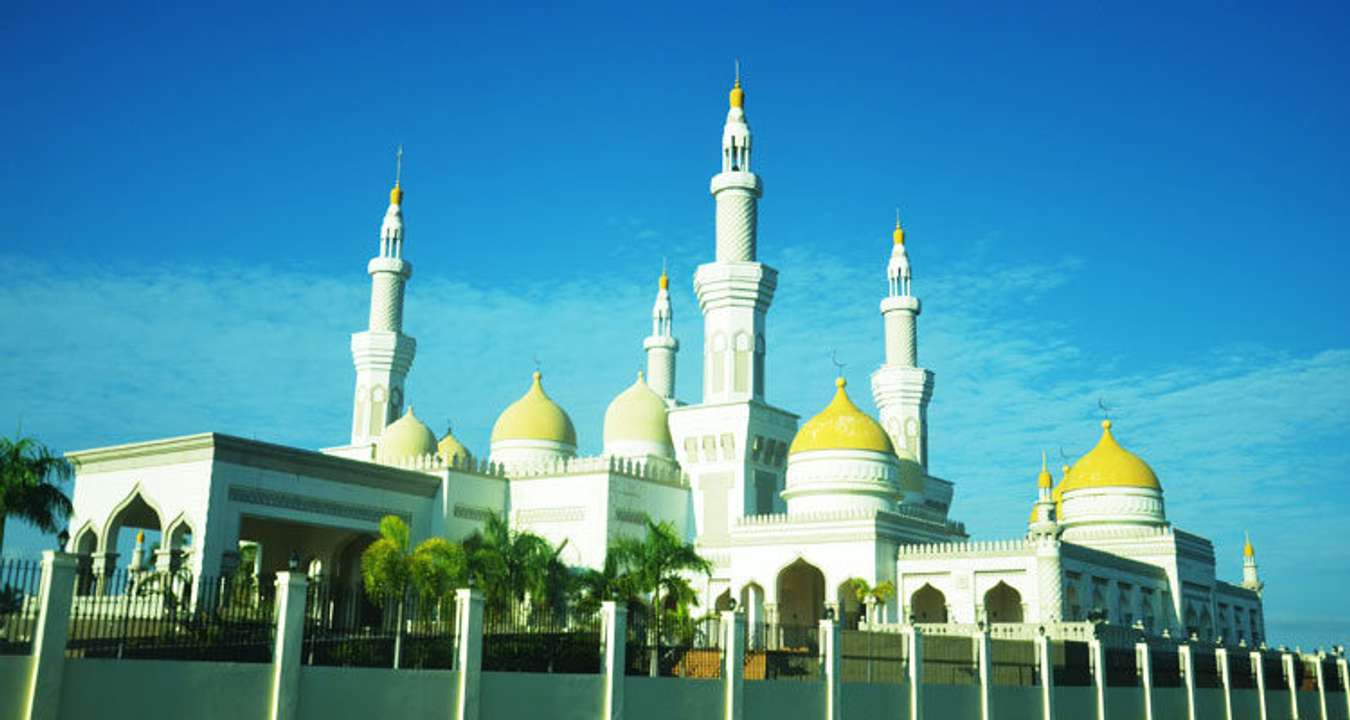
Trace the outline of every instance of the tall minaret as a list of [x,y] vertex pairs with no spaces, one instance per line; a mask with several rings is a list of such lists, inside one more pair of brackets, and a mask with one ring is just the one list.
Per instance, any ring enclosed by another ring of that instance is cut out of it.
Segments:
[[1245,538],[1243,552],[1243,579],[1242,586],[1255,592],[1260,593],[1265,585],[1259,580],[1258,568],[1253,547],[1248,534]]
[[884,320],[885,362],[872,376],[873,395],[883,424],[898,451],[906,451],[927,470],[928,460],[926,412],[933,391],[934,379],[932,371],[917,366],[917,319],[921,309],[920,300],[911,293],[911,270],[905,244],[905,234],[897,212],[891,257],[887,267],[888,293],[879,307]]
[[777,271],[756,261],[757,223],[757,202],[763,192],[760,180],[751,170],[751,135],[744,112],[745,94],[741,87],[738,66],[735,84],[729,95],[729,108],[723,132],[721,171],[712,178],[710,190],[716,201],[716,261],[699,266],[693,284],[705,319],[703,403],[722,403],[764,398],[765,317],[776,287]]
[[658,290],[652,313],[652,334],[644,340],[647,362],[646,380],[649,386],[670,405],[675,404],[675,360],[679,345],[678,341],[673,335],[672,323],[673,317],[669,293],[669,279],[664,267],[658,281]]
[[402,332],[404,286],[412,273],[412,265],[402,259],[404,233],[402,213],[401,164],[403,152],[400,146],[397,156],[395,185],[390,193],[390,202],[381,227],[378,255],[370,260],[367,270],[373,279],[368,330],[352,334],[351,348],[356,372],[356,381],[351,440],[352,445],[369,445],[378,438],[386,425],[401,416],[404,397],[404,382],[415,355],[416,341]]

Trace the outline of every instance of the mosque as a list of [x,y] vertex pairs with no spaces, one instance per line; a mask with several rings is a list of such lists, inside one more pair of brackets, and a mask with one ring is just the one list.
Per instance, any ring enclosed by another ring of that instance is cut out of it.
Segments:
[[[416,542],[433,535],[462,540],[496,514],[561,546],[570,565],[600,567],[612,540],[644,533],[648,520],[672,523],[714,565],[710,578],[700,580],[704,608],[741,607],[751,623],[810,624],[829,610],[848,620],[931,623],[1059,623],[1092,619],[1164,633],[1255,645],[1265,640],[1261,587],[1250,541],[1245,547],[1242,583],[1220,582],[1211,541],[1171,526],[1166,517],[1162,484],[1146,462],[1120,445],[1106,421],[1098,444],[1055,479],[1043,461],[1025,537],[971,543],[963,524],[949,518],[954,484],[929,473],[927,408],[934,389],[934,373],[918,364],[919,297],[915,295],[904,231],[897,220],[886,270],[888,292],[880,300],[885,362],[870,375],[877,419],[858,407],[843,377],[836,380],[832,401],[808,420],[769,403],[766,392],[767,315],[779,280],[777,270],[757,260],[757,203],[764,189],[754,169],[744,90],[736,80],[721,139],[721,167],[709,186],[715,202],[715,256],[694,273],[693,284],[704,322],[702,397],[692,403],[674,395],[679,341],[674,337],[667,274],[659,277],[644,371],[607,406],[600,456],[577,457],[577,429],[536,371],[519,399],[499,413],[485,456],[466,447],[450,433],[440,438],[405,405],[405,385],[418,347],[404,328],[403,297],[413,269],[404,256],[403,190],[396,180],[368,270],[372,287],[368,326],[350,337],[356,375],[349,443],[316,451],[207,432],[70,453],[78,464],[69,547],[91,580],[119,568],[118,534],[136,528],[161,533],[152,558],[140,547],[130,563],[215,576],[238,567],[242,542],[258,545],[257,572],[281,571],[297,559],[340,585],[359,590],[359,558],[386,514],[404,518]],[[854,577],[895,586],[895,597],[861,608],[848,586]]]

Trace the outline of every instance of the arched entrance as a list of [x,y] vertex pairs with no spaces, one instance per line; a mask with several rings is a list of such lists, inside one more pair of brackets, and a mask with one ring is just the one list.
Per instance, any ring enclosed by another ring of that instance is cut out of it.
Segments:
[[782,570],[777,577],[777,589],[779,620],[783,626],[803,626],[814,627],[823,614],[825,598],[825,585],[823,573],[819,569],[803,560],[799,559]]
[[945,596],[942,592],[931,585],[926,583],[910,597],[910,614],[913,622],[920,623],[944,623],[948,622],[947,606]]
[[1023,623],[1023,610],[1021,597],[1017,590],[1008,585],[1004,582],[1000,581],[984,595],[984,605],[986,617],[990,623]]
[[80,595],[92,594],[96,588],[96,578],[93,565],[93,556],[97,552],[98,542],[97,534],[91,525],[86,525],[77,535],[71,546],[73,551],[77,556],[77,576],[76,593]]

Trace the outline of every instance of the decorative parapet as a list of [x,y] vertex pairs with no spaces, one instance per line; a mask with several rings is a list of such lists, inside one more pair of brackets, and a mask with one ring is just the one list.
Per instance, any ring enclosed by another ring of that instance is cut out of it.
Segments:
[[676,487],[689,487],[689,478],[677,464],[658,458],[638,459],[609,455],[603,455],[585,458],[563,458],[532,464],[514,464],[506,468],[502,474],[512,479],[543,477],[553,477],[605,473],[633,479]]
[[506,478],[506,472],[501,464],[491,462],[485,459],[481,460],[459,455],[454,456],[448,463],[439,453],[432,453],[422,456],[406,458],[393,465],[403,469],[434,474],[448,470],[490,477]]
[[816,522],[835,522],[872,519],[876,518],[893,522],[909,521],[942,528],[945,533],[964,535],[964,524],[945,520],[915,509],[899,506],[894,510],[882,511],[866,508],[856,508],[840,510],[825,510],[808,512],[749,515],[734,519],[736,527],[772,526]]
[[1009,539],[1011,540],[981,541],[958,543],[944,543],[905,545],[898,547],[898,556],[903,557],[916,557],[985,554],[1030,553],[1034,550],[1033,546],[1024,539]]

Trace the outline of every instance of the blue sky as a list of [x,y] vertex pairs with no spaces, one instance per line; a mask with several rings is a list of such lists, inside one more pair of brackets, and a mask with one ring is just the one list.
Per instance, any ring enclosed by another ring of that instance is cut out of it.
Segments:
[[[768,398],[806,416],[828,400],[833,370],[823,346],[837,348],[860,398],[880,354],[880,294],[894,206],[903,207],[923,312],[920,360],[938,374],[931,419],[932,470],[959,483],[954,513],[981,539],[1021,533],[1042,447],[1075,457],[1096,442],[1099,396],[1114,407],[1119,439],[1150,461],[1164,482],[1172,521],[1215,540],[1222,577],[1237,579],[1242,530],[1251,529],[1263,567],[1272,636],[1306,646],[1350,641],[1350,554],[1343,529],[1350,462],[1350,253],[1341,237],[1350,221],[1346,5],[1286,7],[931,4],[796,8],[754,3],[553,9],[513,5],[395,6],[322,12],[285,4],[66,8],[10,3],[0,24],[0,217],[2,427],[18,426],[61,450],[211,430],[318,448],[345,441],[352,374],[346,336],[361,326],[395,144],[406,145],[407,255],[415,265],[405,321],[420,345],[408,392],[421,416],[483,450],[494,415],[523,391],[538,354],[549,390],[575,418],[584,452],[599,450],[602,411],[639,365],[656,272],[667,257],[674,280],[681,397],[697,399],[701,329],[689,277],[713,252],[708,178],[715,170],[733,57],[741,56],[764,198],[760,218],[760,257],[782,272],[769,327]],[[49,542],[12,525],[5,553],[28,552]]]

